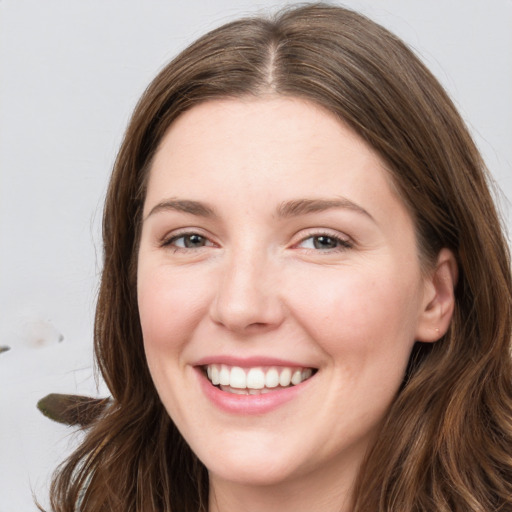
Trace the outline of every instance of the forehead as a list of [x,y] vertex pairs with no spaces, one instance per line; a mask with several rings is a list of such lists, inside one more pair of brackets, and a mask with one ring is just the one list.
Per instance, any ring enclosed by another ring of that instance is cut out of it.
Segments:
[[402,203],[395,194],[391,178],[380,157],[361,137],[327,110],[310,102],[295,98],[268,97],[262,98],[216,100],[203,103],[182,114],[171,126],[161,142],[151,167],[147,193],[146,209],[161,196],[185,196],[190,199],[201,199],[192,196],[209,191],[214,200],[251,201],[293,200],[299,197],[344,195],[349,194],[354,201],[363,201],[377,209],[382,195],[389,201]]

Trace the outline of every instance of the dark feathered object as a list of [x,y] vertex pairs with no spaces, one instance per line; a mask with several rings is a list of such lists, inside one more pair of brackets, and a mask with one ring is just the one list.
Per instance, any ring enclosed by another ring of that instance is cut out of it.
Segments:
[[52,393],[39,400],[36,407],[47,417],[57,422],[69,425],[78,425],[84,427],[90,425],[104,410],[111,400],[108,398],[99,399],[78,395],[60,394]]

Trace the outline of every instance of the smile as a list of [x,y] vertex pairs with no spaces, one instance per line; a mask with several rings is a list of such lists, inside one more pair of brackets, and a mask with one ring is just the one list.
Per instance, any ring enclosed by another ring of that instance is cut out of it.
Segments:
[[269,367],[260,367],[244,368],[237,366],[231,366],[224,364],[210,364],[203,367],[209,381],[215,386],[228,393],[248,395],[256,395],[263,394],[298,385],[311,377],[315,372],[313,368],[280,367],[273,366]]

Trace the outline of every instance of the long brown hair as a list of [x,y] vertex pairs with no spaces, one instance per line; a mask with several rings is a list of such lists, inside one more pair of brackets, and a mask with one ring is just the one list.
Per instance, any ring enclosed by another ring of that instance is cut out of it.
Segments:
[[152,82],[136,107],[115,164],[106,201],[103,220],[104,264],[95,322],[95,349],[98,365],[112,395],[113,403],[88,431],[82,445],[61,468],[52,486],[52,505],[55,512],[75,510],[81,493],[81,511],[155,511],[194,512],[208,510],[208,479],[206,469],[187,446],[161,404],[146,366],[136,300],[136,259],[146,179],[154,152],[170,124],[183,112],[209,99],[273,94],[304,98],[324,107],[347,123],[381,155],[401,196],[415,220],[420,254],[426,264],[433,262],[441,247],[452,249],[459,267],[455,313],[449,331],[439,343],[415,345],[402,387],[361,470],[353,501],[355,511],[376,512],[512,510],[512,394],[509,346],[511,334],[511,281],[508,250],[491,195],[483,162],[465,126],[446,93],[417,57],[395,36],[363,16],[342,8],[318,4],[285,10],[273,19],[252,18],[230,23],[202,37],[173,60]]

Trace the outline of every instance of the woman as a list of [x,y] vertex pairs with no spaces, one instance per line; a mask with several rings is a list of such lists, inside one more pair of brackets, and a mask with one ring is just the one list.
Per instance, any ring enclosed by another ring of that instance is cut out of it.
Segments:
[[512,510],[510,339],[511,282],[508,253],[480,157],[456,110],[439,84],[403,43],[380,26],[351,11],[321,4],[287,10],[273,20],[248,19],[229,24],[204,36],[171,62],[149,86],[133,115],[114,168],[104,212],[104,268],[96,315],[95,347],[99,365],[114,401],[88,432],[84,443],[63,467],[52,488],[54,511],[122,510],[225,511],[235,510],[408,511],[473,511]]

